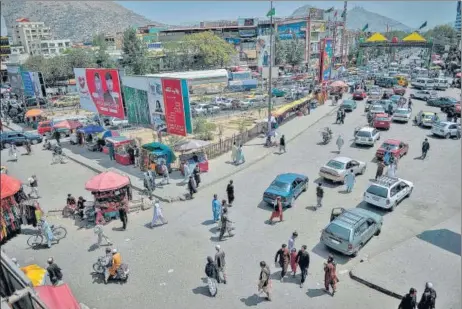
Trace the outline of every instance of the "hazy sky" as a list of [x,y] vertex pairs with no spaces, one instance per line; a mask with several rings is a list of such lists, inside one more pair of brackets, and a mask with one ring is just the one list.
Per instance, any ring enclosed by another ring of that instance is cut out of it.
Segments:
[[[152,20],[168,24],[179,24],[185,22],[226,19],[236,19],[240,17],[264,17],[269,9],[269,1],[160,1],[150,2],[132,1],[128,2],[120,1],[118,3]],[[429,27],[441,24],[453,23],[455,20],[457,1],[438,1],[348,1],[349,9],[359,5],[367,10],[392,18],[412,28],[419,27],[424,21],[428,21]],[[325,9],[333,6],[337,9],[343,9],[343,1],[273,1],[276,9],[276,16],[288,16],[296,9],[306,4]]]

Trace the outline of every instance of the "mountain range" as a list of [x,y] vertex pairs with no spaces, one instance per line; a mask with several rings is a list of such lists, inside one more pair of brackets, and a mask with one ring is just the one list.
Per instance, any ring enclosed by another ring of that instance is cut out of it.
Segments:
[[[28,18],[32,21],[42,21],[51,28],[52,32],[56,38],[69,39],[74,42],[90,41],[96,33],[114,34],[131,26],[137,26],[152,25],[161,26],[163,25],[136,13],[112,1],[39,1],[13,0],[1,2],[1,11],[6,21],[7,27],[11,28],[17,18]],[[394,30],[411,31],[410,27],[395,20],[364,9],[360,7],[355,7],[347,12],[347,28],[353,30],[361,29],[368,23],[368,31],[386,31],[387,25]],[[310,5],[306,5],[295,10],[291,16],[306,16],[309,11]],[[338,11],[339,19],[342,12]],[[177,24],[182,24],[180,20]]]

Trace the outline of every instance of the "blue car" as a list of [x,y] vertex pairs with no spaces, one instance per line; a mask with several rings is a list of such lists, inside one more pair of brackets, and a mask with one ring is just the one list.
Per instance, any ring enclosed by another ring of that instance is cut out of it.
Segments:
[[7,132],[4,132],[0,134],[0,139],[1,147],[2,149],[10,147],[12,143],[14,143],[18,146],[20,146],[24,144],[26,140],[30,140],[32,144],[42,143],[42,136],[39,135],[26,132],[10,131]]
[[265,191],[263,195],[263,201],[269,204],[274,205],[277,197],[281,197],[281,200],[283,207],[291,207],[294,201],[302,192],[307,190],[309,180],[307,176],[299,174],[293,173],[279,174],[275,179]]
[[356,101],[352,100],[343,100],[342,106],[345,111],[352,111],[357,108],[357,106]]

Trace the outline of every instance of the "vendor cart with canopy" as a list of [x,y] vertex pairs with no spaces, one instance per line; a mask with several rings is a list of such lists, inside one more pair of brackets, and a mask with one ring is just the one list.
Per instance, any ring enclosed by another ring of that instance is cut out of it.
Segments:
[[158,175],[162,175],[162,171],[160,169],[160,164],[162,163],[166,164],[170,174],[172,170],[171,165],[175,162],[176,158],[175,154],[170,147],[160,143],[156,142],[151,143],[142,145],[141,157],[141,161],[145,170],[148,169],[154,170]]
[[13,196],[21,190],[21,182],[18,180],[12,177],[2,173],[0,177],[0,243],[2,244],[11,238],[22,232],[21,231],[21,214],[20,210],[19,205]]
[[104,153],[109,153],[109,144],[112,144],[114,147],[115,155],[115,159],[117,163],[124,165],[131,165],[130,157],[128,151],[129,147],[133,147],[136,143],[135,139],[131,139],[124,136],[117,136],[115,137],[111,137],[105,138],[106,145],[102,148]]

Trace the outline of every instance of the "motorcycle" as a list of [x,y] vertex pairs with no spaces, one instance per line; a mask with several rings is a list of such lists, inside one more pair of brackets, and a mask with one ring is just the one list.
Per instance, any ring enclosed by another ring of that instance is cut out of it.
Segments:
[[323,141],[322,141],[324,145],[328,144],[331,141],[333,133],[332,132],[330,129],[331,128],[325,128],[325,130],[321,132]]
[[[128,280],[129,270],[128,264],[124,263],[123,262],[117,270],[115,276],[112,276],[108,279],[114,281],[116,280],[125,282]],[[105,260],[105,257],[99,257],[96,263],[93,264],[93,270],[97,273],[104,276],[105,270],[107,266],[104,264]]]

